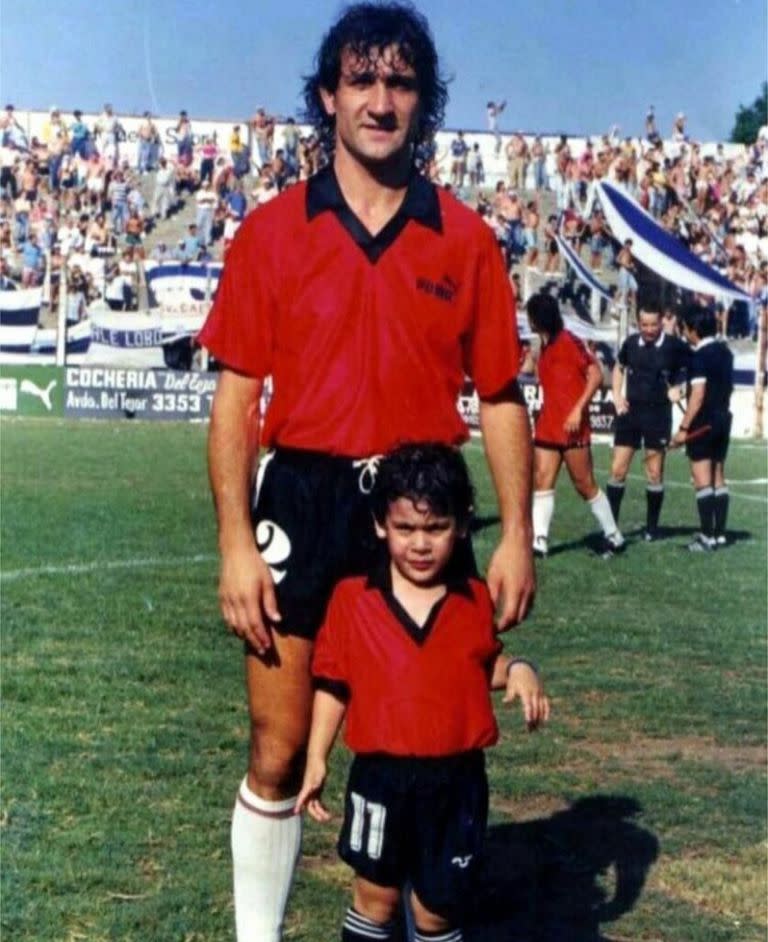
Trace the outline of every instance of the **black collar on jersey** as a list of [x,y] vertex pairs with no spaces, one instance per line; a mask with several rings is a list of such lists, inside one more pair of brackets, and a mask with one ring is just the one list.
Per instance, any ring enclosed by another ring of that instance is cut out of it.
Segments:
[[394,616],[415,642],[419,645],[423,644],[433,629],[442,608],[452,593],[471,598],[473,597],[467,578],[446,574],[446,594],[435,602],[423,626],[418,625],[393,594],[389,559],[387,558],[370,572],[367,581],[367,588],[380,591],[387,605]]
[[308,221],[312,221],[317,215],[328,210],[333,212],[358,246],[362,249],[371,263],[375,263],[387,248],[392,245],[409,220],[415,220],[439,233],[442,232],[442,220],[436,188],[419,173],[414,171],[411,176],[404,200],[396,213],[376,236],[372,235],[353,212],[345,200],[332,167],[327,167],[309,179],[306,192],[306,209]]

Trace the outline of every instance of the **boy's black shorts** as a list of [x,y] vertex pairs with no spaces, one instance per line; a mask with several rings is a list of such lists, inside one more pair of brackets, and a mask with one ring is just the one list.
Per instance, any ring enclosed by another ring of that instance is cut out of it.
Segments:
[[447,918],[455,918],[471,893],[471,882],[486,830],[488,806],[488,789],[483,752],[475,751],[445,758],[406,758],[384,755],[359,755],[353,760],[346,791],[344,821],[338,844],[339,854],[361,877],[381,886],[400,887],[409,882],[422,904],[431,911]]
[[[337,582],[346,577],[369,573],[382,558],[382,549],[374,530],[369,496],[376,477],[378,458],[357,460],[308,451],[278,448],[262,455],[252,495],[251,512],[257,546],[272,572],[282,621],[275,627],[277,631],[309,639],[314,638],[322,622],[330,595]],[[468,539],[459,554],[460,568],[465,575],[476,575],[476,568]]]
[[694,461],[708,460],[719,463],[724,462],[727,455],[730,438],[732,419],[731,413],[719,413],[712,416],[709,421],[703,420],[697,425],[692,426],[690,431],[694,432],[701,424],[711,424],[711,430],[690,442],[686,447],[686,453],[689,460]]
[[614,446],[630,447],[636,450],[642,447],[649,450],[663,451],[669,445],[672,425],[672,410],[670,404],[649,405],[645,404],[630,404],[629,412],[616,416],[615,421]]

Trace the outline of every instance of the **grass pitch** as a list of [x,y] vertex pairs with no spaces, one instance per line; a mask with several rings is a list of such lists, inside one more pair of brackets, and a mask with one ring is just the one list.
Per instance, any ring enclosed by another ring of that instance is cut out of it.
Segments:
[[[204,465],[205,428],[191,425],[111,424],[9,420],[2,423],[2,938],[18,941],[212,942],[232,938],[228,828],[233,795],[245,768],[247,727],[239,643],[225,632],[217,613],[215,535]],[[722,942],[766,938],[766,447],[734,444],[729,461],[732,546],[710,557],[688,555],[682,548],[695,528],[695,507],[683,456],[669,457],[664,540],[650,545],[632,540],[625,556],[602,562],[583,543],[593,520],[564,477],[559,484],[550,558],[539,566],[539,594],[532,618],[507,637],[507,647],[539,661],[553,699],[554,717],[547,730],[532,737],[524,734],[518,712],[499,707],[503,739],[488,755],[493,814],[485,870],[466,937],[471,940]],[[287,925],[287,938],[308,942],[337,938],[350,875],[334,853],[336,828],[310,824]],[[478,556],[484,565],[498,533],[494,505],[479,446],[466,448],[479,492]],[[644,493],[639,460],[622,509],[622,526],[629,534],[644,521]],[[338,749],[327,795],[338,811],[348,757]],[[608,448],[595,447],[599,478],[606,479]]]

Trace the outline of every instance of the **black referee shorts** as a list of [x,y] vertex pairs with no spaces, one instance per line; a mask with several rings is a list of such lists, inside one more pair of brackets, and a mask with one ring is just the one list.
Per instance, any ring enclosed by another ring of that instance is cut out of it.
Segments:
[[642,447],[648,450],[662,451],[668,446],[671,437],[672,417],[671,403],[653,404],[630,404],[628,412],[617,416],[615,421],[614,446],[629,447],[636,450]]
[[[302,450],[277,448],[262,455],[252,495],[252,518],[257,546],[272,572],[282,621],[273,627],[280,632],[313,640],[322,623],[328,601],[335,586],[342,578],[369,573],[381,560],[384,550],[375,533],[369,496],[376,478],[378,458],[358,460]],[[476,575],[476,568],[468,539],[458,557],[461,574]]]
[[352,763],[346,792],[344,820],[338,844],[339,855],[362,877],[380,886],[401,887],[409,881],[421,902],[431,911],[450,919],[458,917],[463,901],[468,900],[475,868],[486,830],[488,807],[488,789],[483,752],[476,751],[444,758],[416,758],[381,755],[357,755]]
[[690,431],[694,432],[696,428],[707,424],[711,425],[710,431],[696,438],[686,445],[686,453],[689,460],[694,461],[708,460],[717,463],[725,462],[729,446],[732,416],[729,412],[714,415],[709,420],[703,419],[691,427]]

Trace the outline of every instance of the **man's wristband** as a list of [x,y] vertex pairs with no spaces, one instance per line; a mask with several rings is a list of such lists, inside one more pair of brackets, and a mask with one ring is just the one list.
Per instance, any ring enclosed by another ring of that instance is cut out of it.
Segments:
[[537,666],[531,661],[522,657],[513,657],[507,665],[506,671],[507,677],[513,667],[518,664],[526,664],[538,677],[539,673]]

